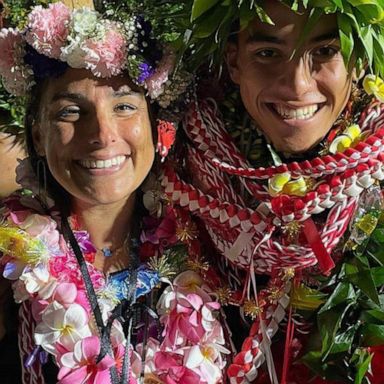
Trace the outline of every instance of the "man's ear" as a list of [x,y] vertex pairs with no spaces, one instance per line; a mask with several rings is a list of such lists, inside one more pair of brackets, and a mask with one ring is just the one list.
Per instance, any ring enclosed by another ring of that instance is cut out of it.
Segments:
[[45,152],[43,143],[42,138],[41,131],[41,127],[36,121],[32,126],[32,136],[33,144],[37,154],[42,157],[45,156]]
[[239,78],[238,57],[238,46],[236,43],[230,42],[226,45],[225,56],[228,71],[232,80],[235,84],[239,84]]

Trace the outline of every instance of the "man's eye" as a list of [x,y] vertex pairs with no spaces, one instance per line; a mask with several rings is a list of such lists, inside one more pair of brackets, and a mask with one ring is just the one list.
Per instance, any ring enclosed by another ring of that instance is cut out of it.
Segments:
[[270,58],[277,57],[279,53],[272,49],[263,49],[261,50],[256,51],[255,55],[258,57],[265,58]]
[[318,48],[314,51],[314,55],[320,57],[326,58],[330,58],[333,57],[339,53],[340,49],[336,47],[328,46],[325,46]]
[[122,104],[118,104],[114,107],[114,111],[117,112],[127,112],[127,113],[135,111],[137,108],[137,107],[131,104],[127,103],[120,103]]

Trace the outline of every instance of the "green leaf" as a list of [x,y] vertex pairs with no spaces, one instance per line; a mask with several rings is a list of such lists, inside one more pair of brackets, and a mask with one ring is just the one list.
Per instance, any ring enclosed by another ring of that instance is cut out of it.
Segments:
[[334,354],[346,352],[350,352],[352,345],[353,340],[354,340],[357,329],[360,327],[360,324],[355,324],[351,326],[344,332],[340,333],[335,336],[334,341],[331,348],[330,347],[329,355]]
[[206,12],[218,3],[221,0],[195,0],[192,7],[191,19],[192,23],[194,21],[204,13]]
[[340,304],[345,304],[348,302],[356,302],[356,294],[351,284],[342,282],[337,285],[337,286],[332,293],[327,301],[322,307],[318,313],[319,315],[323,313],[328,311],[334,307]]
[[363,311],[361,315],[360,319],[362,322],[376,323],[383,323],[384,325],[384,311],[377,309],[370,309],[372,310]]
[[219,27],[219,22],[224,18],[227,13],[227,8],[219,6],[212,12],[210,12],[202,16],[201,22],[198,25],[193,31],[193,35],[195,38],[204,39],[210,36],[216,32]]
[[366,324],[361,327],[360,331],[361,335],[361,345],[367,347],[371,346],[375,346],[384,344],[384,325],[370,324]]
[[367,268],[360,270],[356,273],[347,276],[348,280],[356,286],[360,288],[363,293],[376,304],[379,305],[380,303],[377,290],[375,281],[371,270]]
[[350,61],[353,52],[354,44],[354,38],[352,29],[349,18],[343,14],[339,13],[341,14],[337,14],[337,18],[339,27],[339,33],[341,48],[341,52],[343,56],[344,61],[347,67]]
[[356,367],[356,371],[354,384],[361,384],[366,376],[366,374],[368,371],[373,355],[372,355],[365,349],[355,350],[355,354],[354,358],[357,360]]

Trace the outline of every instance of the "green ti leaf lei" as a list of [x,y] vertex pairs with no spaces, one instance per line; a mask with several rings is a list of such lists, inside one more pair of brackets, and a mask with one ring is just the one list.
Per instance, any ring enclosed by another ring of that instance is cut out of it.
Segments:
[[[304,39],[323,14],[336,14],[341,45],[341,51],[347,66],[356,68],[358,72],[367,64],[373,74],[384,76],[384,0],[279,0],[294,12],[298,12],[304,8],[309,11],[308,21],[302,35]],[[208,59],[211,65],[221,65],[224,49],[234,25],[238,24],[241,30],[246,28],[251,21],[257,18],[266,23],[273,24],[273,22],[257,0],[191,0],[190,33],[185,35],[184,44],[191,49],[193,53],[190,63],[195,68]],[[299,41],[298,45],[303,42]]]
[[307,290],[313,296],[312,303],[316,304],[311,308],[292,302],[292,305],[300,307],[299,311],[305,318],[313,320],[316,324],[315,329],[311,331],[311,338],[307,352],[301,360],[316,374],[324,379],[358,384],[370,382],[366,376],[372,357],[368,348],[384,344],[384,209],[373,208],[368,210],[354,222],[356,240],[348,240],[345,247],[353,247],[343,255],[343,259],[329,278],[317,277],[320,287],[316,290]]

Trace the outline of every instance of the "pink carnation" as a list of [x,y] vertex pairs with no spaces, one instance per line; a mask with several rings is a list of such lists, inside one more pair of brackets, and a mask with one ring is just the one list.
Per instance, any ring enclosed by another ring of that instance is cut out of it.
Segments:
[[8,76],[8,72],[9,72],[15,67],[19,65],[22,61],[22,55],[23,49],[21,48],[23,45],[23,41],[21,33],[17,29],[13,29],[2,29],[0,32],[0,50],[1,54],[0,59],[0,74],[3,76]]
[[104,40],[100,41],[93,39],[89,39],[84,42],[84,46],[83,48],[86,52],[85,60],[86,68],[91,70],[96,77],[101,77],[106,78],[120,74],[125,66],[126,56],[126,43],[124,37],[117,31],[113,29],[107,31]]
[[28,17],[28,26],[26,36],[26,41],[36,50],[40,53],[49,57],[57,59],[60,57],[61,49],[65,43],[68,33],[68,26],[70,19],[70,10],[63,3],[59,2],[57,3],[49,4],[49,8],[46,9],[40,6],[35,7]]
[[25,94],[28,89],[31,72],[29,68],[24,65],[23,58],[25,53],[24,50],[24,44],[21,33],[17,29],[13,29],[2,29],[0,33],[0,50],[1,54],[0,59],[0,75],[2,76],[3,84],[6,90],[12,94],[20,96]]
[[175,63],[175,55],[170,52],[165,52],[155,72],[151,77],[146,80],[146,84],[149,96],[153,99],[155,99],[163,93],[164,89],[164,84],[169,80],[169,74],[173,71]]

